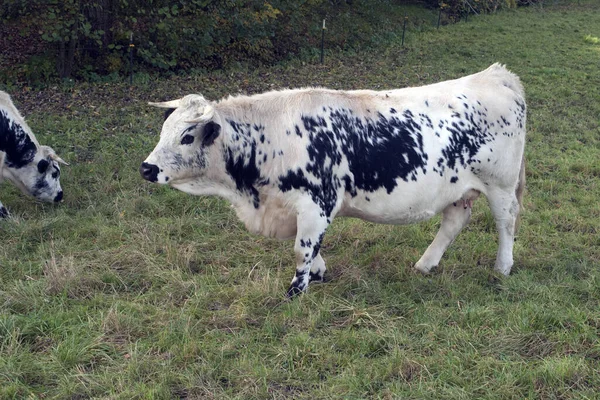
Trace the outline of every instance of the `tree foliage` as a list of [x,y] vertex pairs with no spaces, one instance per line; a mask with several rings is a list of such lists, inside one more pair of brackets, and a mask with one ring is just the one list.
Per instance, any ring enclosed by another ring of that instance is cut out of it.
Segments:
[[[164,70],[194,67],[219,67],[240,59],[270,62],[286,55],[288,51],[306,44],[309,22],[308,15],[320,17],[329,9],[346,5],[348,1],[331,2],[324,0],[176,0],[5,0],[0,8],[0,17],[4,22],[15,23],[21,36],[38,36],[50,45],[58,74],[62,77],[89,72],[100,73],[122,72],[127,68],[127,51],[135,51],[136,58],[148,67]],[[129,46],[132,36],[134,47]]]
[[[374,27],[382,26],[381,15],[374,17],[373,9],[384,10],[403,0],[105,0],[4,0],[0,8],[0,20],[13,28],[13,33],[29,41],[45,43],[47,50],[44,54],[37,54],[10,70],[11,79],[56,76],[63,78],[74,76],[87,78],[115,73],[126,73],[129,68],[129,58],[132,54],[137,68],[171,71],[194,68],[219,68],[243,60],[258,64],[276,61],[304,49],[318,47],[322,17],[338,23],[335,31],[327,35],[328,47],[350,47],[373,40]],[[455,19],[473,7],[480,11],[493,11],[509,2],[534,0],[441,0],[423,0],[434,9],[440,6]]]
[[467,14],[493,13],[503,8],[515,8],[518,6],[522,6],[534,4],[543,0],[425,0],[426,4],[431,7],[440,8],[447,14],[448,14],[451,20],[457,20]]

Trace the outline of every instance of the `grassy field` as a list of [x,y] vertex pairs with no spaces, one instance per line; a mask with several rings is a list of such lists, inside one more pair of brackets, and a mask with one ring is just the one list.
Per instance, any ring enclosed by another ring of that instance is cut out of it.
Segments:
[[[293,61],[269,68],[228,71],[159,80],[138,74],[132,88],[123,83],[65,85],[39,90],[23,87],[8,88],[41,143],[53,146],[72,165],[61,173],[66,202],[58,206],[37,203],[3,183],[1,198],[14,217],[0,222],[0,398],[43,398],[47,399],[298,398],[528,399],[600,398],[600,43],[600,12],[593,2],[582,1],[579,7],[540,7],[473,18],[457,24],[408,36],[405,48],[394,42],[360,54],[329,54],[325,66]],[[195,91],[212,99],[238,92],[254,93],[287,86],[321,85],[336,88],[391,88],[430,83],[480,71],[496,61],[504,63],[525,83],[529,109],[525,209],[515,247],[515,266],[509,278],[491,272],[498,243],[494,223],[484,198],[475,203],[472,221],[449,249],[436,272],[429,277],[413,273],[411,268],[433,239],[440,220],[398,228],[337,218],[325,237],[322,253],[328,264],[329,283],[311,286],[309,293],[289,302],[283,297],[294,271],[293,243],[266,239],[248,234],[227,204],[218,199],[195,197],[143,182],[136,170],[157,141],[163,116],[145,102],[171,99]]]

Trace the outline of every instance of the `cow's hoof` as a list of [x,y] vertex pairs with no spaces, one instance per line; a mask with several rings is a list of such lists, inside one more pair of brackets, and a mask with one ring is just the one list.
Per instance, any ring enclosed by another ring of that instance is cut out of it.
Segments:
[[312,283],[325,283],[331,280],[324,275],[326,274],[320,275],[317,273],[310,272],[309,278],[309,282]]
[[512,266],[506,266],[504,267],[496,265],[494,268],[495,271],[505,276],[507,276],[510,274]]
[[430,274],[432,269],[436,267],[434,266],[428,266],[423,263],[419,262],[418,262],[414,265],[414,269],[416,273],[417,272],[424,274]]
[[1,206],[0,209],[0,218],[8,218],[10,214],[9,213],[7,209],[3,206]]
[[286,295],[288,299],[292,299],[298,296],[304,292],[306,290],[304,290],[297,286],[293,284],[292,284],[288,290],[286,294]]

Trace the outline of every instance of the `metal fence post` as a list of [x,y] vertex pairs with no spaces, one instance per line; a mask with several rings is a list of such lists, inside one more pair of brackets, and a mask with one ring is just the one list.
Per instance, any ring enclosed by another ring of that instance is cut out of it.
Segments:
[[325,19],[323,19],[322,30],[321,50],[320,59],[321,64],[325,63],[324,62],[324,36],[326,27],[325,23]]
[[133,43],[133,34],[131,31],[130,35],[129,54],[129,59],[130,79],[130,85],[134,84],[133,83],[133,48],[135,47]]

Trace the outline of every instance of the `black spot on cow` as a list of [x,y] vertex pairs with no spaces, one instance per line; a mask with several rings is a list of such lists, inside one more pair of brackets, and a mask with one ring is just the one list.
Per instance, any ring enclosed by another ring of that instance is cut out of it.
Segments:
[[227,120],[227,121],[236,133],[241,134],[245,136],[249,136],[250,134],[250,124],[246,123],[242,123],[231,120]]
[[300,239],[300,243],[301,247],[310,247],[312,246],[312,242],[311,239]]
[[345,175],[343,178],[344,184],[346,192],[350,193],[353,197],[357,195],[357,193],[355,187],[354,188],[352,180],[349,175]]
[[392,114],[396,114],[397,113],[396,109],[392,108],[390,108],[390,113]]
[[32,162],[38,149],[21,125],[10,119],[5,111],[0,110],[0,151],[5,152],[5,165],[11,168],[19,169]]
[[[307,149],[309,160],[305,167],[289,171],[280,178],[280,188],[283,192],[293,189],[302,189],[310,193],[313,199],[324,211],[325,215],[329,217],[337,201],[337,195],[341,187],[353,196],[357,196],[357,190],[372,192],[384,187],[389,194],[397,185],[396,179],[416,180],[418,171],[426,172],[427,156],[424,152],[421,127],[410,110],[405,110],[400,117],[393,115],[388,118],[379,113],[376,118],[364,118],[356,116],[349,109],[337,109],[324,116],[301,116],[302,125],[310,139]],[[336,170],[345,158],[353,177],[336,175]],[[306,173],[318,179],[308,179]]]
[[427,114],[421,113],[419,115],[421,124],[426,126],[431,129],[433,129],[433,124],[431,119]]
[[325,232],[322,232],[319,236],[318,240],[317,241],[314,245],[313,248],[312,259],[313,259],[318,255],[324,236]]
[[[302,169],[298,168],[296,171],[290,170],[284,175],[279,177],[279,187],[284,193],[293,189],[306,191],[311,197],[314,203],[318,205],[323,210],[327,216],[331,215],[337,199],[336,190],[325,182],[321,185],[316,184],[307,178]],[[332,181],[327,179],[325,180],[330,182]]]
[[50,163],[48,160],[44,159],[43,159],[39,161],[37,167],[38,171],[40,174],[45,173]]
[[42,177],[37,178],[34,185],[32,189],[32,195],[35,197],[39,196],[39,195],[47,190],[49,186],[47,181],[46,180],[45,175],[40,176]]
[[[255,208],[258,208],[260,203],[258,190],[255,187],[268,184],[268,180],[262,178],[258,166],[267,159],[266,152],[261,160],[257,160],[257,154],[262,155],[262,150],[257,150],[257,138],[253,136],[250,124],[240,123],[231,120],[227,121],[238,135],[243,142],[241,147],[232,148],[228,148],[224,154],[224,159],[226,166],[226,170],[235,182],[237,190],[249,196]],[[255,125],[260,131],[263,127],[260,125]]]
[[457,176],[453,176],[450,180],[451,183],[456,183],[458,181],[458,177]]
[[449,144],[441,150],[443,156],[437,160],[438,172],[442,177],[445,167],[458,171],[457,167],[461,166],[466,169],[473,162],[481,162],[476,157],[482,146],[494,140],[494,136],[489,130],[489,125],[480,118],[476,118],[478,107],[472,104],[473,112],[465,114],[464,118],[457,112],[452,113],[453,122],[443,128],[449,132]]

